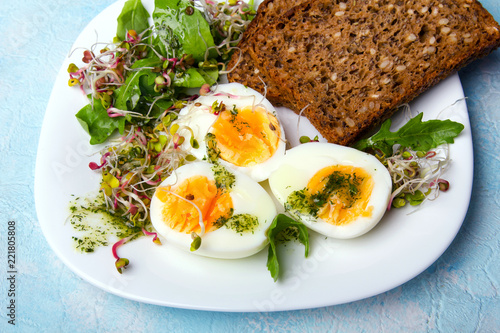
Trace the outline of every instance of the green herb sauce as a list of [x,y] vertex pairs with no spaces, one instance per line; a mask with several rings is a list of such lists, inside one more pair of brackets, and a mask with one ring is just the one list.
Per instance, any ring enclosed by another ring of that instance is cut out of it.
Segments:
[[224,167],[225,166],[220,165],[218,159],[220,155],[220,150],[218,149],[215,135],[211,133],[208,133],[205,138],[206,142],[207,152],[207,160],[213,165],[212,168],[214,175],[217,189],[224,189],[229,190],[234,185],[235,181],[235,176]]
[[76,249],[81,252],[94,252],[99,246],[107,246],[112,238],[115,237],[119,239],[131,236],[135,234],[141,235],[141,227],[130,226],[128,219],[115,216],[108,212],[104,203],[101,195],[94,198],[77,198],[70,203],[69,209],[71,213],[67,221],[70,223],[76,233],[72,238]]
[[334,196],[340,200],[345,208],[349,208],[360,198],[360,186],[363,180],[361,177],[357,177],[355,173],[351,175],[340,171],[334,171],[333,173],[326,177],[326,182],[321,190],[313,194],[309,194],[307,187],[301,190],[295,191],[289,195],[285,204],[285,209],[288,211],[293,211],[305,215],[317,217],[318,211]]
[[229,217],[222,217],[217,220],[214,224],[217,228],[225,227],[233,230],[241,235],[244,233],[253,233],[259,225],[258,217],[248,214],[239,214],[231,216],[233,212],[232,209]]
[[258,217],[248,214],[238,214],[233,216],[226,222],[225,227],[231,229],[240,234],[247,233],[253,233],[259,224]]
[[206,146],[207,150],[207,156],[208,162],[213,163],[217,163],[221,153],[219,148],[217,146],[216,136],[215,135],[211,133],[207,133],[205,137]]
[[215,183],[217,188],[220,189],[230,190],[234,184],[235,182],[235,175],[227,170],[226,168],[218,163],[214,163],[212,167],[212,170],[214,174]]
[[275,238],[275,242],[278,244],[285,243],[292,241],[299,241],[300,230],[295,226],[289,226],[281,231]]

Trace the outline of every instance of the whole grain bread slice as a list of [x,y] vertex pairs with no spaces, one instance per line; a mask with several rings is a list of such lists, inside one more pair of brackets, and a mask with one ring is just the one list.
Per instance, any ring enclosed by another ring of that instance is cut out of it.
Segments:
[[268,78],[265,68],[261,68],[257,67],[252,57],[248,48],[249,40],[262,31],[262,27],[267,23],[277,18],[294,6],[306,0],[265,0],[259,5],[257,14],[245,31],[244,35],[238,46],[238,50],[234,52],[227,67],[230,71],[227,75],[229,82],[239,82],[256,90],[263,94],[276,106],[285,106],[293,108],[296,106],[289,102],[289,97],[283,93],[279,86],[275,86]]
[[296,6],[260,26],[245,41],[253,65],[266,75],[268,86],[282,89],[281,95],[286,97],[288,105],[297,111],[305,108],[304,114],[325,138],[330,142],[346,145],[354,143],[374,127],[392,115],[400,105],[408,102],[452,73],[472,61],[489,53],[500,45],[500,27],[489,13],[476,0],[408,0],[404,1],[388,0],[310,0]]

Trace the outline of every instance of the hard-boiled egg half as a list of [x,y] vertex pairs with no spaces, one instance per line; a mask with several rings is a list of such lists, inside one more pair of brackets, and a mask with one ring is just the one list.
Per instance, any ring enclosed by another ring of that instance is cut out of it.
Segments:
[[246,175],[236,171],[230,171],[220,164],[212,164],[205,162],[194,162],[180,167],[158,187],[152,199],[150,210],[152,224],[158,233],[165,238],[166,242],[184,250],[190,251],[194,241],[198,236],[202,243],[193,253],[210,257],[231,259],[247,257],[261,251],[267,244],[266,232],[276,214],[276,208],[270,195],[256,182]]
[[289,213],[299,219],[309,228],[328,237],[343,239],[353,238],[364,234],[373,228],[380,220],[386,211],[392,188],[392,182],[388,171],[376,157],[352,148],[326,143],[313,142],[300,145],[288,150],[279,168],[270,175],[269,182],[270,188],[277,199]]
[[[237,83],[215,85],[210,92],[191,102],[180,111],[178,120],[174,122],[173,127],[186,138],[182,146],[198,159],[218,160],[223,165],[246,174],[258,182],[262,181],[268,178],[271,172],[277,168],[280,159],[284,154],[286,145],[284,131],[280,123],[275,109],[265,97],[256,91]],[[193,137],[198,144],[197,148],[190,147]]]

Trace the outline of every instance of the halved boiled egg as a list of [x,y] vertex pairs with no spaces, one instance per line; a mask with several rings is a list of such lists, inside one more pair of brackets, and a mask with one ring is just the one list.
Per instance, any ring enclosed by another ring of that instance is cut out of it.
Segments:
[[387,208],[392,188],[392,182],[388,171],[376,157],[352,148],[326,143],[313,142],[300,145],[288,150],[279,168],[270,175],[269,182],[270,188],[277,199],[289,213],[299,219],[311,229],[328,237],[344,239],[353,238],[364,234],[373,228],[381,219]]
[[192,253],[210,257],[231,259],[250,256],[262,250],[268,243],[266,233],[276,214],[276,208],[270,195],[256,182],[247,176],[238,172],[228,170],[221,165],[204,162],[194,162],[180,167],[158,187],[152,199],[150,210],[152,224],[158,233],[170,244],[184,250],[190,250],[193,240],[198,236],[201,240],[201,246]]
[[[262,95],[256,91],[238,83],[218,84],[207,95],[199,97],[181,110],[175,123],[180,132],[186,139],[183,145],[183,149],[191,149],[191,154],[200,160],[206,159],[215,160],[228,167],[246,174],[258,182],[267,179],[272,171],[276,169],[280,159],[284,154],[286,146],[284,131],[278,119],[277,112],[270,102]],[[199,144],[198,148],[189,147],[190,142],[193,137]]]

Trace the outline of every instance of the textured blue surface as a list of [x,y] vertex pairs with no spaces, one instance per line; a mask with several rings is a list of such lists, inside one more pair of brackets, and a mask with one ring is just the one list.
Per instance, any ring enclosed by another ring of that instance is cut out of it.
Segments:
[[[39,227],[34,206],[33,189],[36,152],[43,117],[55,77],[74,40],[89,21],[114,0],[61,1],[18,0],[3,1],[0,13],[0,277],[0,331],[38,332],[95,331],[158,331],[195,332],[245,331],[306,332],[328,331],[357,332],[367,331],[450,332],[492,332],[500,329],[500,261],[500,203],[498,142],[500,117],[500,50],[473,63],[460,72],[469,110],[474,144],[475,171],[472,199],[463,227],[447,251],[427,270],[404,285],[375,297],[344,305],[309,310],[273,313],[218,313],[167,308],[134,302],[103,292],[77,277],[51,251]],[[17,236],[16,327],[8,324],[7,242],[7,224],[9,220],[16,221]],[[499,0],[481,0],[482,4],[500,21]]]

